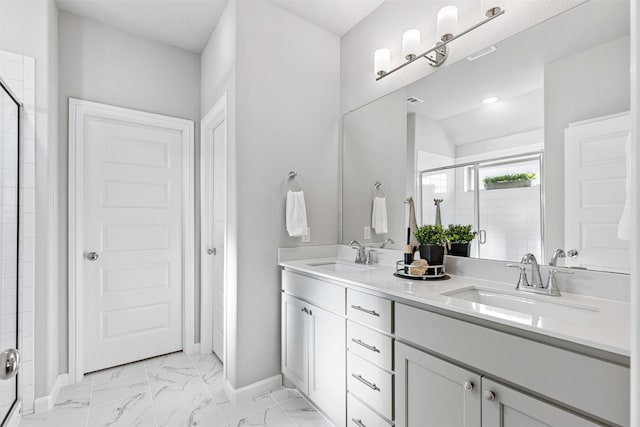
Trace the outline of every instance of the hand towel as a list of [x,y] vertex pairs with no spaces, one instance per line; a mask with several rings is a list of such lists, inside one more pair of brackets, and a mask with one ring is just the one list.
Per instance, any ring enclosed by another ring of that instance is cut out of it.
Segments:
[[632,164],[631,141],[630,134],[627,138],[625,145],[627,159],[626,166],[626,199],[623,213],[618,226],[618,237],[620,240],[631,241],[631,227],[632,223],[631,214],[631,199],[632,177]]
[[372,227],[375,231],[376,234],[384,234],[388,232],[387,210],[386,203],[386,198],[380,197],[375,197],[373,202],[372,217]]
[[298,237],[307,235],[307,227],[308,229],[305,201],[303,191],[287,191],[286,208],[286,225],[287,231],[290,237]]

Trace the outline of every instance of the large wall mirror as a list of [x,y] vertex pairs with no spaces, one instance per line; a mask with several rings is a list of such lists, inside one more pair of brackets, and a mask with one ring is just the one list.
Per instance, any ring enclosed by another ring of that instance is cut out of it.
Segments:
[[[626,147],[630,129],[629,0],[591,0],[442,69],[406,87],[344,115],[342,201],[342,242],[356,240],[375,247],[390,238],[396,243],[390,247],[401,249],[406,242],[409,213],[406,199],[413,197],[418,225],[435,224],[437,207],[444,228],[451,224],[471,225],[479,233],[470,246],[470,257],[518,262],[525,253],[533,253],[545,264],[557,248],[573,255],[559,260],[557,265],[628,274],[630,261],[629,243],[620,238],[620,223],[626,200]],[[386,200],[387,227],[372,225],[374,198],[383,196]]]

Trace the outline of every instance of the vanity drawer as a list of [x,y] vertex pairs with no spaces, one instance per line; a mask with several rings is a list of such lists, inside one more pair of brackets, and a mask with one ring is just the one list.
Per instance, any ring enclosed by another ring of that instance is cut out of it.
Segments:
[[392,322],[392,302],[393,301],[349,289],[347,291],[347,314],[349,318],[388,333],[393,333]]
[[305,301],[343,316],[345,315],[345,288],[326,282],[284,270],[282,273],[282,290]]
[[379,366],[389,371],[393,371],[393,339],[390,337],[351,321],[347,321],[347,346],[350,351]]
[[376,409],[380,414],[389,419],[393,420],[393,375],[385,371],[349,352],[348,355],[347,384],[348,392],[352,393],[370,406]]
[[392,427],[392,424],[385,420],[355,397],[350,393],[348,397],[347,422],[347,427]]

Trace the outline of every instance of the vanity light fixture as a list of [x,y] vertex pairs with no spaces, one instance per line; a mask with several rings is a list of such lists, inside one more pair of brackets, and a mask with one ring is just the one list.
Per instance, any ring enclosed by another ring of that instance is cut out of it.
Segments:
[[458,19],[458,9],[454,6],[446,6],[439,10],[437,16],[437,35],[439,39],[434,46],[422,53],[417,53],[420,45],[420,32],[414,29],[408,30],[402,35],[402,55],[406,61],[395,68],[391,69],[390,49],[377,49],[374,54],[374,70],[377,81],[395,72],[420,58],[426,59],[431,66],[436,67],[442,65],[448,57],[448,44],[474,30],[505,13],[504,0],[482,0],[481,5],[485,11],[486,18],[474,25],[456,34]]
[[421,35],[420,31],[416,29],[411,29],[404,32],[402,38],[402,51],[403,57],[407,60],[414,60],[419,52],[420,47]]
[[499,98],[495,97],[488,97],[482,100],[483,105],[484,104],[491,104],[495,103],[499,101]]

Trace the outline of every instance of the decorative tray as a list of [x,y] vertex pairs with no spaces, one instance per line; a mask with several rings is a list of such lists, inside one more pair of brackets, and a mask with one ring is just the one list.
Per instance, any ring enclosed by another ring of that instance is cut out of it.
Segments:
[[404,261],[396,261],[396,270],[394,276],[407,279],[416,280],[445,280],[450,278],[445,272],[445,265],[430,265],[424,275],[417,275],[409,273],[410,269],[410,264],[405,264]]

